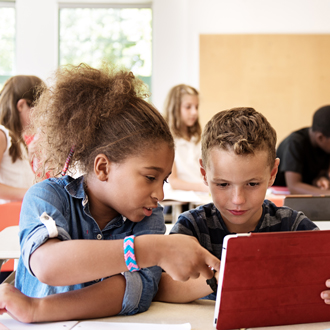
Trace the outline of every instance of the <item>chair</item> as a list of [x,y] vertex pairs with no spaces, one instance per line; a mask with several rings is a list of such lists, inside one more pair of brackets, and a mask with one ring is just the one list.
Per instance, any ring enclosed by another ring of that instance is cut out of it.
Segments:
[[287,195],[284,201],[284,205],[298,211],[302,211],[310,220],[315,221],[330,221],[330,196],[326,196],[298,195]]
[[[0,204],[0,231],[10,226],[16,226],[19,224],[19,220],[22,202],[18,201],[19,202],[13,202],[2,204]],[[1,272],[12,272],[14,268],[14,260],[10,260],[4,264],[1,268]]]

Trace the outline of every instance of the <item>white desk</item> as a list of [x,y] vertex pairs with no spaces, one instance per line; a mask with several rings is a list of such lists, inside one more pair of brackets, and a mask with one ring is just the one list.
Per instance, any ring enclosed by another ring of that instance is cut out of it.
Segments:
[[[214,301],[204,300],[198,300],[188,304],[174,304],[155,302],[152,303],[149,310],[143,313],[131,316],[118,316],[107,318],[98,319],[94,321],[98,321],[131,323],[144,323],[167,324],[175,324],[190,323],[192,330],[216,330],[213,326],[213,322],[215,303]],[[330,329],[330,322],[323,323],[301,324],[295,325],[255,328],[255,330],[321,330]],[[329,314],[330,312],[330,305],[329,307]]]
[[[3,263],[4,263],[10,259],[19,259],[20,255],[20,247],[18,234],[19,230],[19,226],[11,226],[4,229],[4,230],[0,232],[0,270],[1,268]],[[14,271],[12,274],[8,276],[6,280],[4,282],[12,283],[14,279],[15,273]]]

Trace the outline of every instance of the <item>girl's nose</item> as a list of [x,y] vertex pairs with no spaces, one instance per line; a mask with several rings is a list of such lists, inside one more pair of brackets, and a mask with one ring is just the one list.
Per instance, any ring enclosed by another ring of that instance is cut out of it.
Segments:
[[158,186],[157,187],[152,194],[152,198],[156,199],[158,201],[162,201],[164,199],[164,195],[163,184]]
[[192,112],[195,114],[199,113],[198,112],[198,108],[194,106],[192,108]]

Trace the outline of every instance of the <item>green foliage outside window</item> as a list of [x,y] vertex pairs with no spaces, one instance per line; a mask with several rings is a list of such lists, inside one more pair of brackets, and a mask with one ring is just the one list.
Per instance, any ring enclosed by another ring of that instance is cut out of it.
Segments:
[[72,64],[76,65],[83,62],[93,67],[100,67],[102,61],[110,61],[131,70],[134,74],[138,76],[150,86],[151,81],[152,63],[152,13],[151,8],[61,8],[59,16],[59,65]]
[[15,52],[15,8],[11,7],[0,7],[0,90],[1,90],[5,81],[14,74]]

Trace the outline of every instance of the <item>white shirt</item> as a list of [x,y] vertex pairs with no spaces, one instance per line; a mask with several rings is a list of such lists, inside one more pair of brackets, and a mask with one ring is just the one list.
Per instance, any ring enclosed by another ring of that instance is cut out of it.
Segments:
[[[12,143],[9,134],[9,130],[0,124],[0,130],[4,132],[6,136],[7,142],[7,146],[2,158],[0,165],[0,183],[10,186],[18,188],[29,188],[34,182],[34,178],[35,176],[32,170],[28,157],[28,153],[25,147],[21,143],[22,159],[18,159],[13,163],[10,155],[9,154],[9,149]],[[4,200],[0,199],[0,204],[11,202],[8,200]]]
[[174,138],[175,144],[175,162],[177,173],[178,178],[188,182],[202,182],[202,176],[200,170],[199,160],[201,157],[201,145],[199,141],[196,145],[196,138],[194,137],[189,141],[182,138]]

